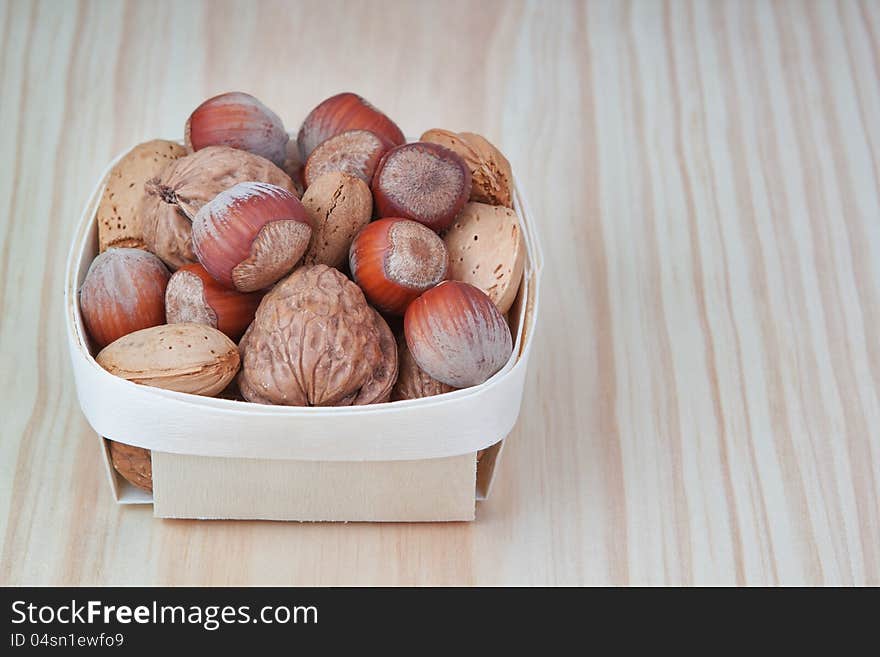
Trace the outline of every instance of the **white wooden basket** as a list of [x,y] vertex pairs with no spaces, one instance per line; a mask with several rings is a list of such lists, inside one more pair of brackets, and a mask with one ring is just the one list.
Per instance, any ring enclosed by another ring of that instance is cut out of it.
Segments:
[[[107,472],[118,503],[152,503],[156,517],[343,521],[438,521],[474,519],[475,501],[488,496],[503,444],[518,416],[538,307],[542,254],[520,186],[515,186],[515,206],[528,252],[521,287],[509,317],[516,336],[513,354],[503,369],[482,385],[434,397],[364,406],[322,408],[272,406],[198,396],[139,385],[111,375],[97,364],[79,311],[78,291],[98,247],[95,213],[110,169],[123,155],[110,164],[85,205],[70,251],[65,284],[66,326],[78,398],[85,417],[100,438]],[[129,484],[112,469],[104,437],[152,450],[153,497]],[[486,449],[478,464],[476,452]]]

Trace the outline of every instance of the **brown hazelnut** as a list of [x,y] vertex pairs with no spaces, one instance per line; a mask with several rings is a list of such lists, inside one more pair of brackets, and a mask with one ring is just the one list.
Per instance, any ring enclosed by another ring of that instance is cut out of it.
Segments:
[[427,291],[408,306],[404,320],[404,330],[408,347],[419,367],[432,377],[448,385],[462,388],[482,384],[502,368],[512,354],[512,337],[507,322],[486,294],[474,286],[456,281],[445,281]]
[[359,178],[340,172],[330,172],[315,180],[308,188],[302,198],[302,203],[311,220],[314,232],[310,246],[303,259],[303,264],[324,264],[338,268],[347,260],[350,245],[356,234],[370,222],[372,211],[372,197],[368,186]]
[[427,397],[454,391],[454,388],[433,378],[420,368],[407,347],[404,337],[402,335],[398,341],[398,365],[399,371],[397,381],[392,391],[391,399],[394,401]]
[[461,158],[456,153],[439,145],[425,142],[416,142],[392,148],[384,155],[375,172],[371,186],[378,217],[401,217],[417,221],[439,233],[451,223],[467,201],[471,187],[470,172]]
[[97,256],[90,266],[80,292],[80,307],[86,328],[96,347],[102,348],[123,336],[142,329],[163,324],[166,320],[164,303],[165,293],[170,274],[161,261],[151,253],[135,248],[112,248]]
[[307,250],[312,234],[310,219],[299,200],[293,193],[275,185],[258,182],[242,182],[222,192],[200,209],[193,221],[192,232],[193,249],[199,261],[216,280],[228,288],[243,292],[253,292],[269,286],[291,271]]
[[410,303],[426,290],[436,285],[447,277],[448,261],[447,249],[442,239],[431,229],[415,221],[398,218],[386,218],[372,222],[363,228],[351,244],[349,263],[351,274],[371,304],[383,312],[402,315]]
[[383,113],[363,98],[353,93],[345,92],[326,99],[313,109],[305,119],[298,134],[297,140],[303,161],[307,160],[314,149],[326,140],[348,130],[368,130],[393,145],[403,144],[406,140],[399,127]]
[[254,321],[239,344],[243,364],[238,383],[242,394],[250,402],[299,406],[333,406],[382,400],[390,391],[397,373],[396,350],[388,347],[390,331],[375,311],[369,307],[360,289],[336,269],[323,265],[301,266],[280,282],[263,298]]
[[254,96],[240,92],[227,92],[206,100],[193,111],[185,125],[185,141],[190,151],[197,151],[208,146],[227,146],[247,151],[263,157],[280,166],[284,165],[289,137],[280,118]]
[[512,173],[510,164],[503,154],[485,138],[475,133],[455,133],[447,130],[433,129],[423,133],[420,141],[435,143],[454,151],[463,159],[471,174],[472,183],[470,194],[470,200],[496,205],[512,207]]
[[238,340],[252,321],[262,296],[261,292],[243,293],[228,289],[215,280],[198,262],[180,267],[171,277],[166,288],[165,303],[166,315],[168,324],[193,323],[206,325],[221,331],[233,340]]
[[241,182],[252,181],[269,183],[295,193],[295,187],[289,176],[269,161],[246,151],[224,146],[210,146],[173,162],[157,177],[147,182],[140,207],[145,242],[147,247],[173,269],[197,261],[192,248],[192,221],[199,209],[223,191]]
[[321,144],[312,152],[305,164],[303,173],[306,185],[311,185],[319,177],[331,171],[339,171],[356,176],[369,185],[380,159],[392,145],[377,135],[366,130],[351,130],[332,137]]

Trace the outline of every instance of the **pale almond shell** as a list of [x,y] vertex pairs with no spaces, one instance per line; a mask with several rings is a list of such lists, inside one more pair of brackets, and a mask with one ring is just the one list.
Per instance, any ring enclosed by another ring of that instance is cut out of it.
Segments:
[[443,237],[449,254],[449,279],[469,283],[483,290],[491,299],[502,314],[507,313],[515,299],[523,274],[526,250],[517,216],[511,209],[501,206],[470,202],[463,209]]
[[99,253],[111,247],[145,248],[141,216],[138,210],[144,191],[144,185],[147,181],[159,176],[169,163],[186,155],[187,151],[184,147],[174,142],[165,140],[153,140],[136,146],[124,156],[111,170],[96,213],[96,218],[98,225]]
[[175,324],[158,326],[134,332],[116,340],[100,352],[96,358],[99,365],[112,374],[139,384],[198,395],[213,396],[223,391],[239,371],[240,359],[237,347],[226,335],[211,327],[195,324]]
[[306,265],[323,264],[338,268],[344,263],[348,256],[351,243],[359,231],[370,222],[372,211],[372,197],[369,187],[360,178],[341,172],[329,172],[316,179],[306,190],[302,198],[302,203],[311,219],[314,230],[309,248],[301,262]]

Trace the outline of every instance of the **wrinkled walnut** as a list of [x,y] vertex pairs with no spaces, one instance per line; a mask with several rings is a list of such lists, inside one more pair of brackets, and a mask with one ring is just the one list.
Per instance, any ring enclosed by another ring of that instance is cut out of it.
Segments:
[[241,182],[251,181],[270,183],[297,194],[296,189],[289,176],[269,161],[246,151],[223,146],[210,146],[173,162],[157,177],[147,181],[139,212],[143,223],[143,235],[147,248],[173,269],[197,261],[192,249],[191,222],[200,208],[220,193]]
[[298,406],[329,406],[373,403],[387,399],[397,374],[397,357],[390,331],[381,318],[367,303],[360,289],[337,270],[324,265],[302,266],[279,283],[264,298],[257,311],[255,319],[239,346],[243,361],[239,381],[242,395],[250,402]]

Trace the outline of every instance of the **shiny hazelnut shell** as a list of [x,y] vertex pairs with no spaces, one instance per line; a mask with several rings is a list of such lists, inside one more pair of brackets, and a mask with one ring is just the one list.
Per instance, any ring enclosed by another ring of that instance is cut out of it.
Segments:
[[97,256],[91,264],[80,291],[80,307],[85,327],[95,346],[100,349],[121,337],[136,331],[165,323],[164,296],[170,273],[158,257],[144,250],[129,248],[111,248]]
[[471,188],[471,174],[460,156],[438,144],[422,142],[416,142],[392,148],[383,156],[373,176],[372,187],[377,214],[381,217],[401,217],[418,221],[438,233],[450,225],[468,200]]
[[200,263],[194,263],[180,268],[170,278],[165,294],[166,315],[168,324],[187,323],[203,324],[219,330],[234,341],[238,340],[253,320],[257,308],[263,295],[261,292],[243,293],[226,288],[214,279]]
[[311,222],[301,203],[292,192],[267,183],[244,182],[222,192],[200,209],[193,222],[192,231],[193,249],[199,261],[213,278],[226,287],[241,292],[252,292],[269,286],[291,271],[307,250],[312,234]]
[[512,337],[507,322],[486,294],[474,286],[456,281],[446,281],[427,291],[409,305],[404,318],[404,331],[407,345],[418,366],[434,379],[457,388],[465,388],[483,383],[502,368],[512,353]]
[[302,159],[305,162],[314,149],[326,140],[348,130],[367,130],[379,136],[393,145],[403,144],[406,140],[401,130],[393,121],[363,98],[353,93],[345,92],[331,97],[323,101],[311,111],[304,121],[298,134],[297,141]]
[[410,303],[426,290],[436,285],[446,278],[448,267],[448,254],[442,239],[430,229],[414,221],[398,218],[385,218],[370,223],[361,230],[351,244],[349,264],[352,277],[361,288],[369,302],[382,312],[402,315]]

